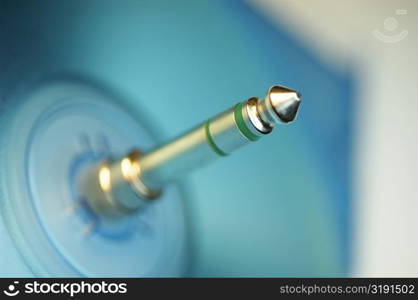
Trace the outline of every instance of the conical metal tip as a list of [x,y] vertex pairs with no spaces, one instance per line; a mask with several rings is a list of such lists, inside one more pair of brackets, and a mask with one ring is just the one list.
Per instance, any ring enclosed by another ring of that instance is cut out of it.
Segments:
[[275,114],[275,119],[283,123],[289,123],[295,120],[301,100],[301,94],[294,90],[281,86],[274,86],[269,89],[266,96],[265,101],[270,103],[271,107]]

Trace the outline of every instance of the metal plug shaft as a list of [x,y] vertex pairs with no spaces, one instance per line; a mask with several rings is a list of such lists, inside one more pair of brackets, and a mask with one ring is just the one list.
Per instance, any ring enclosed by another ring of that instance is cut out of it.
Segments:
[[270,134],[277,123],[290,123],[295,119],[301,100],[301,96],[297,91],[281,86],[273,86],[268,91],[264,99],[253,97],[204,122],[193,129],[165,144],[143,155],[140,151],[134,151],[123,157],[115,160],[111,158],[88,172],[83,180],[83,193],[91,207],[100,214],[108,216],[122,216],[134,212],[139,208],[158,198],[164,185],[171,181],[180,179],[186,174],[207,164],[217,158],[226,156],[237,149],[266,135]]

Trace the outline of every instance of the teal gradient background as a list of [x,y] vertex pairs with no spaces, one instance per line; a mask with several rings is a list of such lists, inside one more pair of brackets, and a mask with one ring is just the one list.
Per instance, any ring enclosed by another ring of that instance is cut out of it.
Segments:
[[[292,38],[290,28],[276,28],[242,1],[153,1],[0,1],[0,39],[2,43],[0,54],[0,93],[2,105],[6,105],[8,98],[21,84],[55,74],[71,73],[93,78],[122,93],[149,116],[167,139],[250,96],[262,96],[272,84],[283,84],[302,92],[303,101],[298,119],[294,124],[277,128],[274,134],[194,174],[187,179],[190,195],[194,255],[191,264],[191,275],[202,276],[342,276],[346,274],[350,261],[350,136],[350,110],[352,105],[353,81],[351,74],[336,73],[324,65],[303,45]],[[28,276],[10,241],[4,225],[0,222],[0,276]]]

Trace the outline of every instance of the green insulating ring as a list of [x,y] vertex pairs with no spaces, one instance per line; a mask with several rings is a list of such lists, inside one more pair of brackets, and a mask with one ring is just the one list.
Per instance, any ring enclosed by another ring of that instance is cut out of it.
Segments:
[[254,134],[248,127],[244,119],[242,112],[242,109],[244,104],[243,102],[236,105],[234,111],[234,116],[236,124],[241,133],[249,140],[252,141],[257,141],[260,137]]
[[215,144],[215,143],[210,133],[209,127],[210,121],[211,120],[207,120],[204,125],[207,141],[209,145],[215,153],[216,153],[221,156],[226,156],[229,154],[224,152]]

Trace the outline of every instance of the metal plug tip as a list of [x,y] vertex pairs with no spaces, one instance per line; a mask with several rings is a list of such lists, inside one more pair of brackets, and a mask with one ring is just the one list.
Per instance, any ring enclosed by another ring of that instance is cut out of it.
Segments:
[[265,100],[269,102],[275,114],[275,119],[283,123],[289,123],[295,120],[301,101],[301,94],[296,91],[283,86],[272,86],[267,93]]

